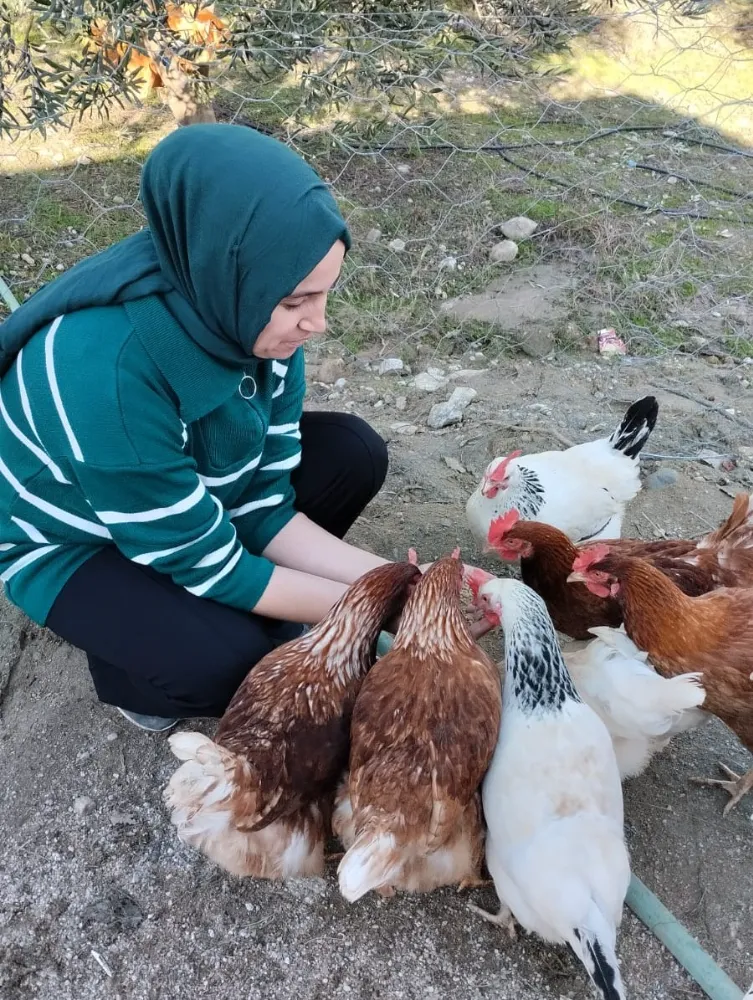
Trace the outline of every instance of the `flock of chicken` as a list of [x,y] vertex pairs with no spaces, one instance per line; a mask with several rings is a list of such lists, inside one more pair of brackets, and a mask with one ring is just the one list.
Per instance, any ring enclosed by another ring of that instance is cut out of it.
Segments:
[[[623,511],[640,488],[638,456],[657,420],[657,400],[649,396],[633,404],[612,436],[562,451],[494,459],[467,505],[468,524],[482,545],[506,560],[520,560],[522,582],[463,567],[457,550],[421,574],[415,559],[383,566],[360,578],[322,621],[301,637],[272,652],[250,672],[225,713],[214,740],[193,731],[172,735],[169,745],[182,762],[164,793],[181,839],[236,875],[275,878],[323,874],[326,842],[333,832],[345,848],[337,867],[340,891],[351,903],[373,890],[381,895],[480,885],[484,858],[501,903],[498,915],[471,908],[515,933],[515,922],[549,942],[570,945],[604,1000],[625,998],[614,944],[631,873],[623,829],[622,779],[639,773],[673,735],[717,714],[753,750],[753,504],[747,495],[738,496],[728,521],[701,540],[638,541],[619,538]],[[461,596],[470,587],[476,614],[504,630],[504,657],[497,667],[474,640]],[[753,772],[720,783],[732,794],[728,809],[753,787]],[[399,613],[399,625],[390,651],[377,659],[379,631]],[[561,648],[557,630],[572,640]]]

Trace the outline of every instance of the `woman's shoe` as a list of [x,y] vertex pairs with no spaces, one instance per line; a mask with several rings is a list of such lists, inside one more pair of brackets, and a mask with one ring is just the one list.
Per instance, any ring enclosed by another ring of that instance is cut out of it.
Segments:
[[116,706],[118,711],[130,722],[139,728],[146,731],[156,733],[165,732],[171,729],[181,721],[179,718],[172,718],[139,714]]

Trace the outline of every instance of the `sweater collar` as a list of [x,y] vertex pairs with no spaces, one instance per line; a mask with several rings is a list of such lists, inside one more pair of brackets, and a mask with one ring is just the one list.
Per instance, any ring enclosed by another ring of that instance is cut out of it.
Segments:
[[[193,423],[219,407],[237,390],[244,373],[239,367],[224,364],[205,351],[189,337],[157,294],[125,303],[124,307],[143,346],[178,398],[180,418],[187,424]],[[249,358],[249,366],[253,367],[258,363]]]

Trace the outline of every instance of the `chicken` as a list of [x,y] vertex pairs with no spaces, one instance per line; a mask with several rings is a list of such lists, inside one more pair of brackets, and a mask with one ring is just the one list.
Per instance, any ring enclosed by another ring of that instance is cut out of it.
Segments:
[[598,626],[590,630],[595,637],[588,644],[578,643],[579,649],[562,649],[565,662],[580,697],[601,719],[609,730],[622,780],[638,775],[645,769],[653,755],[665,747],[674,735],[700,725],[709,717],[700,708],[706,697],[696,672],[665,679],[653,669],[646,656],[622,630]]
[[483,853],[483,829],[478,788],[492,755],[498,734],[501,706],[499,675],[492,662],[475,643],[461,613],[459,599],[463,569],[458,557],[448,557],[433,564],[419,580],[406,604],[392,648],[367,675],[355,705],[351,727],[350,771],[340,790],[332,823],[346,850],[338,870],[340,891],[351,903],[372,890],[391,896],[396,889],[423,892],[448,884],[477,885]]
[[[753,750],[753,588],[723,588],[694,598],[683,594],[671,580],[646,561],[611,552],[609,545],[601,543],[581,553],[570,579],[585,584],[596,594],[611,593],[621,607],[626,632],[637,646],[647,653],[657,671],[667,678],[690,672],[698,673],[706,693],[704,709],[718,717],[733,730],[748,749]],[[753,788],[753,767],[742,777],[724,767],[728,780],[700,779],[703,784],[721,785],[732,796],[724,811],[725,815]]]
[[[620,626],[621,613],[618,603],[608,595],[600,596],[581,585],[568,586],[567,579],[580,550],[563,532],[547,524],[520,520],[517,510],[511,510],[491,523],[487,547],[506,560],[520,559],[521,578],[544,599],[557,630],[576,639],[587,639],[593,626]],[[647,559],[669,577],[687,594],[696,596],[722,586],[753,586],[753,498],[742,492],[735,499],[731,514],[721,526],[698,540],[664,540],[616,539],[609,542],[612,552]]]
[[354,583],[327,615],[307,633],[269,653],[248,673],[222,718],[214,741],[197,732],[181,732],[168,738],[173,754],[184,762],[169,781],[164,797],[181,840],[198,849],[223,868],[236,875],[278,878],[322,873],[323,852],[335,790],[348,761],[350,715],[362,681],[375,659],[377,638],[383,622],[400,609],[410,583],[420,576],[419,568],[403,562],[377,567]]
[[579,697],[562,658],[553,624],[539,595],[517,580],[492,580],[481,585],[477,599],[502,621],[505,638],[505,676],[501,731],[495,754],[482,786],[483,809],[487,825],[486,861],[501,904],[496,916],[473,906],[474,911],[514,933],[514,920],[550,943],[568,943],[605,1000],[624,1000],[625,994],[615,950],[617,932],[630,879],[630,864],[623,831],[623,803],[620,777],[609,733],[600,718]]
[[522,456],[520,450],[493,460],[486,469],[481,482],[467,502],[466,513],[469,527],[480,546],[486,545],[490,525],[494,518],[514,508],[522,518],[544,522],[558,528],[574,541],[619,537],[625,505],[638,493],[640,486],[638,457],[656,423],[659,405],[654,397],[648,396],[633,403],[611,436],[575,446],[563,451],[552,451]]

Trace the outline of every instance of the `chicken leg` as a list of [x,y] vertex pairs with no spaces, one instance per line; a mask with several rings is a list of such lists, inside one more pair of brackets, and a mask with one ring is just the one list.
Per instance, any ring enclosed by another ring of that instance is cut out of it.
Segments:
[[493,880],[489,879],[484,879],[479,876],[468,876],[460,881],[457,886],[457,891],[460,892],[474,888],[484,888],[494,885]]
[[482,917],[486,921],[505,928],[511,940],[516,940],[517,934],[514,917],[510,908],[500,902],[500,908],[496,914],[485,910],[475,905],[468,903],[468,909]]
[[728,792],[731,798],[724,808],[723,815],[727,816],[732,809],[737,806],[744,796],[753,789],[753,767],[741,776],[726,765],[720,762],[720,766],[727,776],[728,780],[721,779],[699,778],[692,779],[694,783],[709,786],[720,786]]

